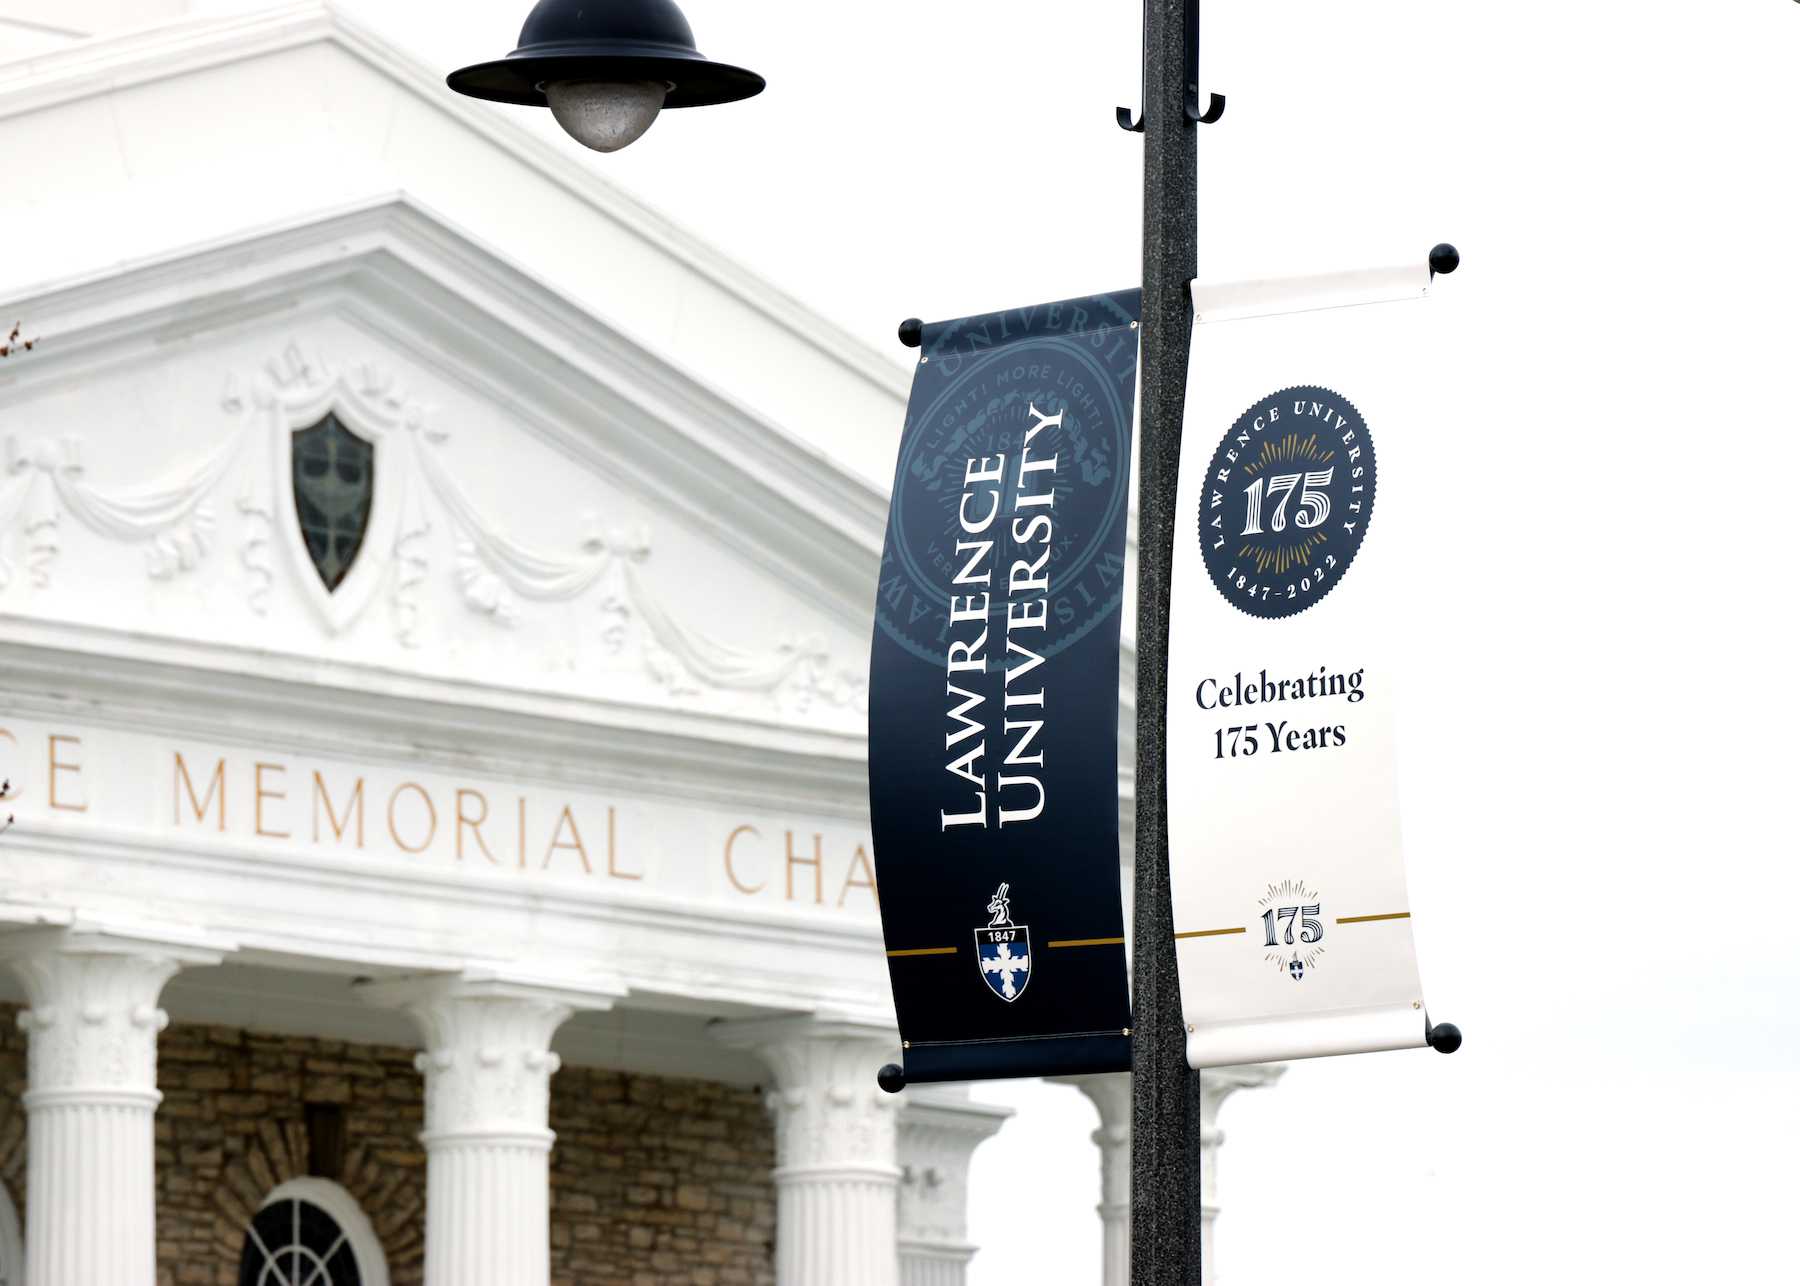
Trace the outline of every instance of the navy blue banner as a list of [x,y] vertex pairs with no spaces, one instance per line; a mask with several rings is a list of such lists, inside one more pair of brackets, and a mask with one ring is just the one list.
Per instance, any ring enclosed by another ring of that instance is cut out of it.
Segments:
[[1136,290],[927,325],[899,454],[879,587],[871,663],[869,753],[871,819],[887,953],[909,1082],[1120,1071],[1130,1068],[1130,1012],[1119,879],[1118,806],[1119,657],[1140,296]]

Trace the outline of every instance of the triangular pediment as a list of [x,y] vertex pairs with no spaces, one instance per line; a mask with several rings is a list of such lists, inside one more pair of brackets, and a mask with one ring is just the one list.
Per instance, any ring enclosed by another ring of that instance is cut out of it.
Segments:
[[466,692],[480,689],[860,733],[866,684],[866,639],[883,510],[881,493],[406,201],[390,200],[147,264],[22,302],[53,338],[3,372],[6,471],[0,484],[0,611],[123,653],[147,636],[179,643],[197,664],[240,672],[266,657],[320,670],[340,686],[381,688],[397,675]]

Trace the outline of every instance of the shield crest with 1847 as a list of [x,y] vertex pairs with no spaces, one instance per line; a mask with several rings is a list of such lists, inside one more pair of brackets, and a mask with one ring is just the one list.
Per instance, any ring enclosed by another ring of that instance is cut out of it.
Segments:
[[988,925],[975,931],[977,962],[982,980],[994,994],[1009,1003],[1019,998],[1028,984],[1032,967],[1028,926],[1013,925],[1010,915],[1009,884],[1003,882],[987,906],[991,917]]

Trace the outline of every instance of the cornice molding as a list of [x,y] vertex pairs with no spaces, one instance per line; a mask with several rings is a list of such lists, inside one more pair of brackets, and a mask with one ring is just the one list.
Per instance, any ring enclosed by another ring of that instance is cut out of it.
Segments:
[[[126,828],[89,826],[80,832],[20,823],[7,839],[21,851],[146,866],[153,870],[242,877],[247,870],[268,881],[359,896],[429,897],[448,908],[499,909],[545,915],[546,885],[523,886],[506,875],[425,869],[393,861],[264,848],[226,838],[200,837],[176,846]],[[736,939],[764,947],[801,940],[861,952],[881,944],[880,925],[772,909],[734,910],[676,895],[590,891],[575,883],[553,885],[556,914],[613,926],[671,934]],[[407,948],[385,948],[348,930],[340,940],[319,934],[310,939],[298,928],[282,934],[279,942],[341,942],[351,950],[295,953],[416,973],[473,972],[508,978],[520,970],[510,954],[486,955],[463,941],[453,954]],[[128,917],[90,908],[14,900],[0,902],[0,925],[25,925],[18,932],[56,931],[60,921],[79,934],[87,924],[129,924]],[[196,943],[249,954],[282,950],[265,930],[205,915],[206,906],[193,896],[180,901],[208,925],[187,931]],[[866,1023],[892,1030],[891,1008],[882,1016],[856,1003],[829,1009],[839,1027]],[[792,1011],[798,993],[788,992],[784,1004],[759,999],[761,1009]],[[610,971],[636,988],[644,981],[628,967]]]
[[861,822],[866,815],[866,741],[862,736],[735,717],[465,683],[302,657],[282,658],[252,649],[154,641],[65,626],[21,625],[0,620],[11,639],[0,639],[0,693],[12,714],[49,720],[66,719],[294,754],[341,758],[348,743],[362,762],[456,770],[470,766],[470,744],[481,744],[481,771],[523,782],[626,792],[645,798],[736,807],[805,809],[810,814]]
[[[483,954],[480,943],[393,942],[376,935],[378,914],[339,922],[283,915],[278,923],[242,908],[242,886],[254,882],[272,896],[339,892],[360,907],[431,906],[442,924],[511,914],[540,924],[553,919],[594,940],[699,944],[741,962],[726,972],[713,958],[688,965],[678,947],[656,953],[595,954],[605,972],[559,979],[571,991],[697,1002],[713,1013],[822,1010],[867,1030],[892,1030],[892,1011],[875,982],[880,976],[880,926],[773,909],[733,909],[672,895],[587,889],[575,884],[523,886],[504,877],[299,851],[272,850],[226,839],[197,837],[176,845],[122,828],[88,827],[80,831],[20,824],[6,842],[22,858],[57,858],[146,870],[159,880],[191,891],[180,900],[182,913],[205,925],[195,936],[230,944],[241,960],[352,966],[367,976],[403,976],[427,973],[514,978],[522,967],[510,950],[518,943],[501,929],[488,936],[494,953]],[[0,926],[107,918],[106,910],[73,912],[63,901],[20,901],[0,901]],[[854,976],[830,979],[787,954],[795,943],[874,963]],[[217,903],[200,895],[211,888],[221,891]]]

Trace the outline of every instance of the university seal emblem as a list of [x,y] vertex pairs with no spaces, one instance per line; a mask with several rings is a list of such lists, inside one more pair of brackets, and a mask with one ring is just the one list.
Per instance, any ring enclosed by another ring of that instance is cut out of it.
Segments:
[[1197,526],[1205,565],[1216,588],[1234,606],[1252,616],[1273,620],[1299,613],[1321,600],[1344,576],[1364,540],[1375,496],[1376,460],[1366,424],[1353,404],[1331,389],[1299,385],[1270,395],[1243,412],[1214,453],[1201,497]]
[[994,994],[1009,1003],[1019,998],[1028,984],[1032,968],[1028,926],[1016,926],[1011,922],[1010,911],[1009,884],[1003,882],[988,903],[989,924],[975,931],[977,961],[982,980]]
[[343,426],[333,415],[292,435],[292,477],[296,510],[301,535],[311,559],[327,590],[335,592],[348,574],[360,550],[369,522],[373,495],[374,445]]
[[[1128,506],[1136,343],[1132,311],[1115,298],[1099,297],[1085,308],[1055,304],[950,324],[921,360],[901,446],[876,607],[878,627],[908,652],[935,666],[944,665],[952,604],[972,591],[958,575],[970,566],[969,521],[981,521],[979,538],[997,541],[1001,559],[1024,555],[1048,582],[1043,592],[1055,627],[1041,641],[1046,658],[1066,649],[1118,610],[1123,594],[1123,557],[1108,538]],[[1001,470],[991,524],[980,502],[964,501],[970,472],[985,460]],[[1005,630],[1007,598],[1004,583],[989,596],[991,628]],[[1036,331],[1029,343],[1008,346],[1006,338]]]

